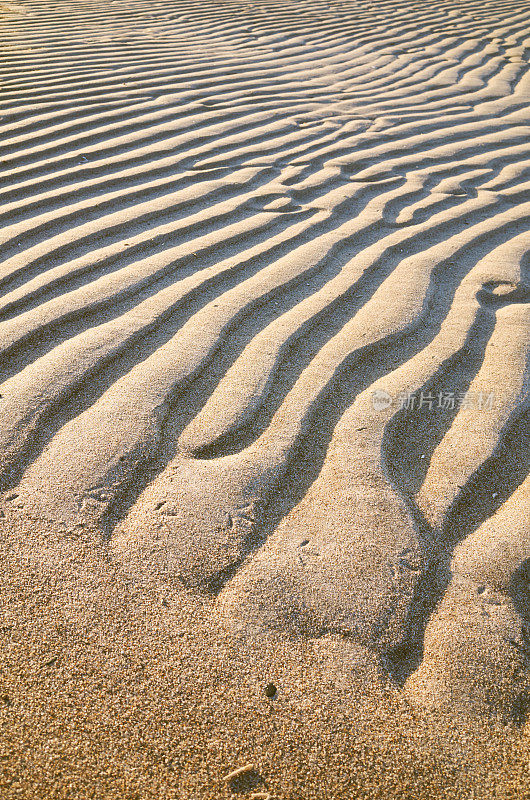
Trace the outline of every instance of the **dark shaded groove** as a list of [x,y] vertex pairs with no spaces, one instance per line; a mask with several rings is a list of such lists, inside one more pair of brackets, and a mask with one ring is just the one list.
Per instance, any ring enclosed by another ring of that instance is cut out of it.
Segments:
[[[345,296],[332,303],[317,316],[313,327],[304,327],[302,344],[294,341],[284,355],[263,406],[257,410],[253,418],[242,426],[194,453],[197,458],[210,459],[239,452],[257,438],[268,426],[272,417],[303,370],[331,337],[340,330],[359,308],[367,302],[372,295],[392,272],[402,256],[402,249],[413,240],[408,240],[392,247],[370,267]],[[479,237],[464,246],[451,257],[441,262],[434,269],[427,295],[436,310],[429,308],[427,316],[422,316],[421,321],[426,345],[438,333],[460,281],[467,273],[490,249],[492,235],[503,241],[512,237],[520,226],[521,220]],[[435,228],[417,235],[414,241],[415,249],[409,255],[420,252],[425,239],[431,244],[435,243]],[[439,242],[446,238],[446,229],[442,226],[437,232]],[[336,249],[345,248],[348,239],[344,239]],[[343,263],[351,257],[352,253],[342,255]],[[362,241],[359,252],[371,242]],[[455,269],[459,261],[465,265]]]
[[492,516],[525,479],[530,471],[530,410],[526,407],[514,414],[504,427],[499,436],[499,444],[493,453],[470,478],[447,513],[443,525],[443,540],[452,548],[480,526],[485,519]]
[[[343,203],[337,204],[329,218],[316,223],[310,230],[294,236],[291,242],[291,248],[300,243],[308,241],[330,232],[344,222],[351,213],[360,213],[363,207],[377,192],[377,186],[369,183],[359,189],[355,197],[346,198]],[[172,239],[174,232],[162,234],[149,241],[127,247],[126,254],[120,253],[105,258],[97,268],[89,267],[89,277],[99,273],[108,274],[111,266],[116,270],[124,268],[139,260],[139,256],[145,258],[152,254],[160,254],[162,245],[169,247],[174,246]],[[146,277],[140,289],[133,288],[110,300],[102,302],[102,308],[116,304],[121,298],[132,295],[139,296],[141,291],[161,281],[183,262],[187,268],[191,259],[193,265],[193,253],[157,271],[156,275]],[[210,246],[200,251],[201,269],[230,256],[224,253],[225,247],[245,241],[240,233],[219,243],[215,246]],[[279,214],[277,220],[249,230],[247,236],[252,236],[254,240],[262,228],[271,232],[277,228],[281,230],[289,227],[292,223],[291,214],[286,217]],[[213,230],[221,226],[222,221],[227,226],[235,221],[220,215],[212,220]],[[315,213],[314,209],[309,208],[296,213],[296,220],[308,219]],[[251,206],[256,201],[248,199],[247,212],[253,216],[257,209]],[[265,177],[257,176],[254,180],[257,185],[266,183]],[[21,298],[17,303],[27,307],[26,298]],[[207,228],[199,231],[201,236],[211,232]],[[191,242],[195,237],[194,226],[190,226],[191,230]],[[3,308],[0,317],[9,318],[8,314]],[[196,224],[200,228],[209,224],[204,221]],[[205,260],[210,253],[213,259],[211,263]],[[48,258],[44,256],[35,263],[39,264]],[[69,256],[82,255],[82,253],[68,253]],[[78,313],[87,313],[87,309],[81,309]],[[237,211],[245,210],[243,203]],[[186,228],[181,228],[178,232],[179,236]],[[229,210],[226,215],[228,217],[234,212]],[[63,282],[62,278],[57,280],[61,286]],[[85,285],[85,281],[81,279],[80,286]],[[273,194],[263,200],[277,196]],[[120,226],[116,226],[116,232],[120,231]],[[185,242],[183,237],[178,244]],[[153,221],[157,221],[155,212]],[[197,271],[195,266],[191,271]]]
[[[95,326],[116,318],[136,307],[141,302],[177,280],[181,280],[197,272],[197,263],[192,254],[171,263],[151,281],[144,283],[140,289],[134,288],[89,309],[83,307],[55,321],[43,325],[36,331],[18,340],[8,349],[4,349],[0,359],[0,367],[3,380],[68,339]],[[192,314],[198,309],[189,302],[200,297],[200,307],[220,293],[232,287],[242,279],[254,275],[290,247],[290,242],[281,242],[256,256],[207,279],[185,296],[179,305],[186,305]],[[201,270],[220,260],[238,254],[240,250],[233,251],[234,246],[242,242],[241,236],[235,235],[221,244],[209,245],[201,254]],[[289,219],[272,219],[269,223],[249,232],[249,248],[269,239],[274,234],[288,229],[292,223]],[[214,294],[207,293],[210,288]],[[301,240],[304,234],[298,234]]]
[[[402,685],[421,663],[423,656],[423,637],[430,618],[445,594],[452,576],[449,568],[454,548],[500,507],[527,477],[530,469],[530,411],[526,410],[508,423],[501,435],[498,450],[469,480],[448,513],[441,532],[434,531],[427,523],[414,503],[409,499],[408,508],[419,530],[428,530],[442,550],[428,559],[411,603],[407,622],[410,637],[399,646],[386,653],[386,666],[398,684]],[[524,620],[530,621],[528,597],[527,565],[523,565],[513,576],[509,592],[513,597],[516,608]],[[498,496],[493,500],[491,487],[498,489]]]
[[[91,154],[91,158],[95,157],[102,162],[99,167],[86,168],[86,174],[106,175],[110,166],[118,171],[170,157],[174,158],[178,155],[182,155],[189,149],[193,149],[198,145],[203,145],[218,140],[218,134],[212,133],[207,133],[198,138],[193,138],[185,147],[183,142],[179,151],[174,147],[169,147],[165,149],[158,147],[154,153],[145,152],[142,156],[134,155],[134,150],[145,148],[150,144],[160,144],[161,140],[185,136],[195,130],[216,126],[233,117],[237,119],[237,115],[228,114],[224,117],[212,119],[209,125],[197,124],[167,132],[162,138],[156,133],[145,140],[138,140],[120,148],[119,144],[112,148],[112,152],[100,151],[96,154]],[[79,159],[83,154],[82,149],[79,154],[58,160],[33,163],[25,170],[9,176],[11,184],[22,183],[25,179],[45,177],[49,179],[51,169],[59,169],[74,168],[79,166]],[[249,130],[251,126],[248,121],[242,121],[226,135],[233,136]],[[282,116],[278,113],[261,122],[261,127],[266,127],[276,120],[282,122]],[[119,164],[106,164],[104,159],[113,155],[122,157]],[[204,108],[196,108],[196,115],[204,114]],[[177,161],[173,168],[179,167],[182,172],[184,168]],[[18,199],[18,193],[14,190],[12,199]],[[81,177],[77,171],[76,178]],[[130,158],[124,158],[128,153]]]
[[433,452],[444,437],[458,413],[459,408],[457,398],[453,408],[438,408],[438,396],[452,392],[456,399],[458,392],[467,392],[483,362],[485,350],[495,326],[495,315],[484,309],[479,309],[463,347],[442,364],[433,376],[417,394],[435,398],[433,408],[424,407],[422,411],[417,408],[399,410],[386,428],[383,443],[384,460],[391,483],[400,493],[412,497],[418,492],[425,478]]
[[[67,292],[95,283],[98,279],[145,259],[154,254],[160,255],[167,249],[185,244],[244,220],[250,220],[263,210],[259,206],[277,198],[277,192],[262,193],[258,198],[248,198],[235,207],[220,211],[206,219],[192,221],[188,220],[189,207],[183,204],[182,208],[150,212],[129,220],[127,224],[119,223],[81,237],[74,243],[59,246],[56,250],[34,259],[26,268],[22,267],[4,279],[5,294],[24,287],[28,281],[45,273],[42,267],[56,268],[83,257],[91,252],[122,243],[128,249],[104,257],[94,264],[76,269],[66,275],[55,278],[18,299],[4,305],[0,310],[0,322],[9,319],[44,302],[65,294],[64,288]],[[221,186],[211,191],[211,195],[189,202],[195,214],[204,210],[201,206],[209,200],[216,201],[224,199],[225,186]],[[155,233],[151,238],[137,243],[126,243],[126,239],[147,234],[154,229]],[[308,219],[314,212],[310,209],[301,209],[296,216],[297,220]],[[170,232],[156,233],[159,227],[181,222]],[[266,185],[266,179],[249,181],[250,186]],[[148,274],[141,280],[152,281],[154,277]],[[249,227],[248,231],[251,235],[255,228]],[[162,267],[157,274],[161,274],[166,267]],[[190,246],[190,255],[194,254]]]
[[[214,181],[226,177],[222,168],[214,171],[207,176],[176,172],[175,165],[171,164],[131,175],[110,177],[96,183],[83,183],[78,187],[69,191],[62,191],[54,196],[34,200],[11,210],[2,211],[0,205],[0,224],[16,225],[44,213],[65,209],[66,213],[54,220],[55,223],[68,219],[79,220],[79,212],[72,214],[67,211],[70,205],[95,200],[94,205],[82,210],[80,213],[94,213],[97,219],[96,209],[120,210],[119,202],[124,199],[128,201],[143,201],[146,196],[150,194],[155,198],[171,191],[175,192],[193,186],[198,186],[207,179]],[[20,242],[21,237],[27,235],[25,231],[14,239],[6,240],[2,246],[7,256],[9,242]],[[115,193],[124,192],[118,196],[102,202],[99,198],[106,193]],[[158,187],[150,184],[165,179]],[[30,233],[35,234],[36,230],[32,229]]]
[[[408,636],[403,643],[386,654],[387,667],[400,686],[419,665],[423,657],[423,637],[429,620],[445,593],[451,580],[450,563],[455,547],[497,511],[527,477],[530,470],[530,410],[526,408],[515,412],[499,434],[499,443],[495,451],[468,480],[447,512],[440,529],[434,528],[426,521],[414,500],[414,495],[422,485],[432,453],[450,427],[458,411],[457,407],[444,413],[437,408],[434,414],[403,411],[396,414],[387,427],[382,452],[389,481],[406,503],[417,530],[418,538],[424,549],[425,567],[412,599],[407,620]],[[494,328],[495,320],[491,315],[485,316],[481,309],[461,351],[450,359],[423,388],[426,393],[456,389],[450,378],[451,371],[458,375],[458,389],[466,392],[480,367],[487,342]],[[418,460],[418,452],[425,456],[425,460]],[[517,584],[516,575],[512,583]]]
[[[406,333],[396,338],[390,337],[346,360],[324,388],[308,413],[304,430],[290,456],[288,466],[280,486],[263,511],[263,520],[259,527],[250,534],[248,542],[242,548],[246,557],[264,543],[287,513],[300,501],[319,474],[325,459],[327,449],[337,422],[358,395],[375,380],[387,373],[389,364],[399,366],[413,356],[422,345],[424,330]],[[211,393],[208,377],[201,373],[173,402],[178,404],[179,412],[178,428],[172,427],[172,442],[166,443],[164,449],[135,476],[134,484],[113,508],[109,510],[106,522],[108,536],[125,515],[146,485],[154,481],[175,455],[175,440],[188,422],[196,415]],[[310,424],[318,415],[318,425]],[[220,583],[219,575],[213,582]],[[241,566],[242,560],[235,567]]]
[[[431,289],[427,294],[421,326],[411,324],[401,333],[389,336],[372,346],[368,346],[348,357],[323,389],[307,415],[300,441],[290,455],[287,472],[281,484],[290,482],[289,474],[299,469],[298,464],[304,463],[308,474],[303,493],[292,498],[293,504],[283,511],[282,497],[284,490],[281,486],[269,501],[265,519],[275,519],[274,525],[265,523],[251,533],[248,548],[244,546],[245,557],[264,542],[282,518],[302,497],[319,473],[336,423],[342,414],[360,392],[388,371],[388,363],[394,369],[418,353],[436,335],[446,315],[455,291],[464,274],[474,266],[475,261],[446,275],[443,270],[450,266],[445,260],[436,267],[431,279]],[[188,386],[170,402],[175,408],[175,401],[188,410],[179,421],[178,429],[172,428],[173,444],[162,445],[157,457],[142,465],[132,481],[134,485],[129,487],[108,512],[105,523],[108,536],[128,511],[146,485],[156,479],[175,454],[176,439],[188,420],[193,418],[211,394],[212,388],[208,381],[201,388],[200,380]],[[230,442],[232,446],[214,454],[206,447],[200,457],[218,457],[229,452],[239,452],[265,429],[274,409],[278,407],[287,392],[279,381],[280,395],[274,406],[267,397],[267,410],[256,425],[244,426],[233,434]],[[470,253],[478,261],[489,248],[486,236],[481,247],[476,242],[461,249]],[[314,448],[315,467],[310,469],[300,452],[301,447]],[[290,379],[293,383],[300,373],[303,356],[299,351],[295,357],[296,370]],[[513,234],[514,224],[509,224],[502,230],[508,239]],[[318,414],[318,425],[310,425]],[[378,370],[378,358],[383,361]],[[341,403],[336,396],[344,397]],[[325,447],[322,437],[325,432]]]
[[[230,224],[230,215],[251,213],[260,201],[265,203],[277,197],[277,192],[262,193],[257,198],[247,199],[229,210],[217,214],[210,219],[186,223],[187,218],[201,211],[211,203],[234,199],[236,203],[241,190],[240,185],[227,186],[222,184],[195,198],[191,198],[185,203],[179,203],[177,197],[174,205],[136,215],[132,213],[127,222],[116,223],[87,234],[47,252],[10,274],[0,279],[0,287],[5,294],[23,286],[34,277],[45,275],[47,270],[81,257],[104,246],[113,245],[171,223],[185,223],[169,234],[154,235],[152,242],[164,242],[162,237],[179,236],[179,243],[183,243],[203,230],[207,233]],[[44,223],[6,243],[6,257],[23,255],[25,251],[19,249],[23,245],[27,248],[48,243],[49,239],[93,221],[106,214],[115,213],[123,199],[131,200],[122,207],[133,212],[137,204],[145,202],[141,197],[127,198],[123,196],[89,209],[85,209]],[[248,180],[248,188],[260,189],[268,184],[269,177],[261,173]],[[159,191],[160,187],[154,187],[150,190],[145,190],[147,200],[170,195],[171,191]],[[75,278],[88,272],[89,278],[102,272],[102,266],[73,271]],[[143,241],[140,245],[130,244],[130,250],[133,256],[146,247]],[[49,236],[41,238],[42,233],[47,233],[52,229]],[[6,314],[5,307],[1,312],[2,316]],[[67,277],[60,282],[68,281]],[[108,274],[107,268],[103,274]]]

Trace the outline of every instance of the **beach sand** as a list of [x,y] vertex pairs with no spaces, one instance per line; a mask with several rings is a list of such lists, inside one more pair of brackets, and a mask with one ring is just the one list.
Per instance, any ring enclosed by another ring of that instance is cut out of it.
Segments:
[[370,798],[487,800],[530,797],[530,408],[528,392],[530,321],[530,5],[519,2],[344,0],[32,2],[0,4],[0,219],[3,245],[0,272],[0,664],[0,793],[7,798],[183,799],[245,797],[263,800]]

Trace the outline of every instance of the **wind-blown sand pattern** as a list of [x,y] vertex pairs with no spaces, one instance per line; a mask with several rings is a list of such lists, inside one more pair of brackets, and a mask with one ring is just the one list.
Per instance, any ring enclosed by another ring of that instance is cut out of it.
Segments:
[[6,524],[53,524],[60,538],[82,529],[103,547],[126,581],[174,586],[212,599],[209,618],[230,634],[258,644],[272,639],[311,641],[337,636],[366,660],[366,669],[382,670],[414,706],[477,720],[523,725],[530,707],[530,524],[528,363],[530,328],[530,5],[521,2],[368,0],[115,2],[2,4],[0,81],[2,265],[0,275],[0,464]]

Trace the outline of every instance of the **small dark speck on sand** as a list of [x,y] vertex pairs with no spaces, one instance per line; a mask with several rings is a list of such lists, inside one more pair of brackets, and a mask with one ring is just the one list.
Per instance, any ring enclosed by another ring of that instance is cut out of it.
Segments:
[[264,692],[267,697],[272,699],[273,698],[274,698],[277,693],[277,689],[275,685],[273,683],[269,683],[265,688]]
[[58,660],[59,656],[57,655],[44,662],[42,666],[45,667],[53,666]]

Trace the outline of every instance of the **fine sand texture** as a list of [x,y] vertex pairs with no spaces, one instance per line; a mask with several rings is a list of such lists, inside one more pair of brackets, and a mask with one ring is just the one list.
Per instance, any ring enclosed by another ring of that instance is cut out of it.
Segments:
[[129,800],[280,800],[530,799],[530,3],[524,0],[22,0],[0,4],[0,498],[0,795],[7,798]]

